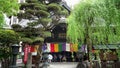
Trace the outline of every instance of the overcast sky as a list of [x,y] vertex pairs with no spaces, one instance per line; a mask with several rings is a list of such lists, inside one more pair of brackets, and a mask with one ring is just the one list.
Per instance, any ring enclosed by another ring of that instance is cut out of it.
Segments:
[[72,7],[76,4],[79,3],[80,0],[65,0],[70,7]]

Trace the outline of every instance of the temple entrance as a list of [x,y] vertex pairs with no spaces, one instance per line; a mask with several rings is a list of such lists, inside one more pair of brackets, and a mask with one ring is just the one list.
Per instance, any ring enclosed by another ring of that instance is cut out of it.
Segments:
[[79,61],[77,56],[76,53],[77,52],[71,52],[64,51],[60,52],[53,52],[48,54],[51,54],[53,57],[52,62],[78,62]]

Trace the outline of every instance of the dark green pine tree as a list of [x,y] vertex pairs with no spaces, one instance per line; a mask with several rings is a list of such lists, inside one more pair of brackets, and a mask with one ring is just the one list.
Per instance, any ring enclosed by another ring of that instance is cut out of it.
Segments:
[[[61,1],[54,0],[49,2],[50,3],[46,3],[46,1],[44,0],[26,0],[26,2],[25,3],[21,3],[21,5],[20,10],[22,10],[24,11],[21,11],[18,14],[19,21],[21,21],[23,19],[27,19],[30,21],[28,22],[26,27],[21,27],[20,25],[16,24],[12,25],[13,29],[23,35],[22,36],[21,38],[30,38],[35,40],[33,41],[31,42],[35,42],[39,40],[42,41],[44,37],[45,37],[51,33],[46,32],[48,33],[45,33],[45,31],[49,30],[51,27],[59,23],[60,19],[63,17],[67,17],[69,15],[69,11],[67,9],[60,5],[61,3]],[[37,59],[35,63],[37,63],[37,60],[39,59]],[[41,57],[39,56],[38,56],[39,58]],[[38,66],[37,64],[36,66]]]
[[51,1],[48,3],[47,3],[43,0],[38,0],[40,1],[36,0],[26,0],[26,3],[21,3],[21,5],[20,10],[24,10],[24,12],[20,12],[18,15],[18,17],[21,21],[21,19],[27,19],[31,21],[29,23],[28,21],[28,26],[31,27],[36,27],[44,29],[42,30],[47,30],[48,29],[52,26],[58,23],[61,17],[66,16],[64,17],[68,16],[68,12],[65,8],[60,5],[60,1],[56,1],[56,0],[51,2]]
[[59,23],[59,22],[62,16],[63,17],[67,17],[69,15],[69,11],[64,7],[60,4],[62,3],[61,0],[55,0],[51,1],[53,0],[48,0],[48,2],[47,2],[44,0],[26,0],[26,2],[25,3],[21,3],[20,10],[21,10],[18,14],[19,21],[23,20],[21,19],[26,19],[30,21],[28,22],[26,27],[22,28],[19,28],[15,26],[18,24],[14,24],[11,26],[15,27],[13,29],[18,31],[19,32],[23,33],[25,37],[30,37],[28,38],[32,37],[32,38],[37,36],[44,37],[48,36],[51,34],[47,32],[46,34],[45,31],[50,29],[53,26]]
[[61,17],[67,17],[69,15],[69,11],[64,7],[60,4],[62,3],[61,0],[52,0],[54,1],[50,0],[48,3],[44,0],[26,0],[26,2],[25,3],[21,3],[20,10],[22,10],[18,13],[17,17],[18,16],[20,22],[22,19],[26,19],[30,21],[28,23],[27,21],[27,26],[23,27],[19,24],[13,24],[12,27],[13,29],[21,34],[23,35],[21,36],[32,38],[39,37],[37,36],[42,37],[50,36],[50,33],[48,32],[46,33],[45,31],[50,29],[53,26],[59,23]]

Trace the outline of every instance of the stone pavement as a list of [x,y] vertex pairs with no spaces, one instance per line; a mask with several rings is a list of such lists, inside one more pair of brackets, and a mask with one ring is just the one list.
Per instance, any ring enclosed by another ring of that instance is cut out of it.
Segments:
[[[76,68],[76,67],[78,63],[79,62],[51,62],[49,66],[47,67],[50,68]],[[17,68],[21,68],[25,65],[23,64],[18,64],[16,65],[20,67]],[[42,64],[41,62],[40,67]],[[35,66],[33,65],[32,65],[33,67]]]
[[47,68],[76,68],[76,67],[78,63],[76,62],[53,62],[49,64],[51,65]]

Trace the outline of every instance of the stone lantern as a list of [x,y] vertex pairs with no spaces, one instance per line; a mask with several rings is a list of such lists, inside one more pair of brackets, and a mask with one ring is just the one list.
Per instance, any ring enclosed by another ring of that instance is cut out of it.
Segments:
[[19,47],[21,47],[17,44],[14,44],[11,46],[12,50],[12,66],[11,64],[10,68],[18,68],[16,65],[17,54],[19,53]]

